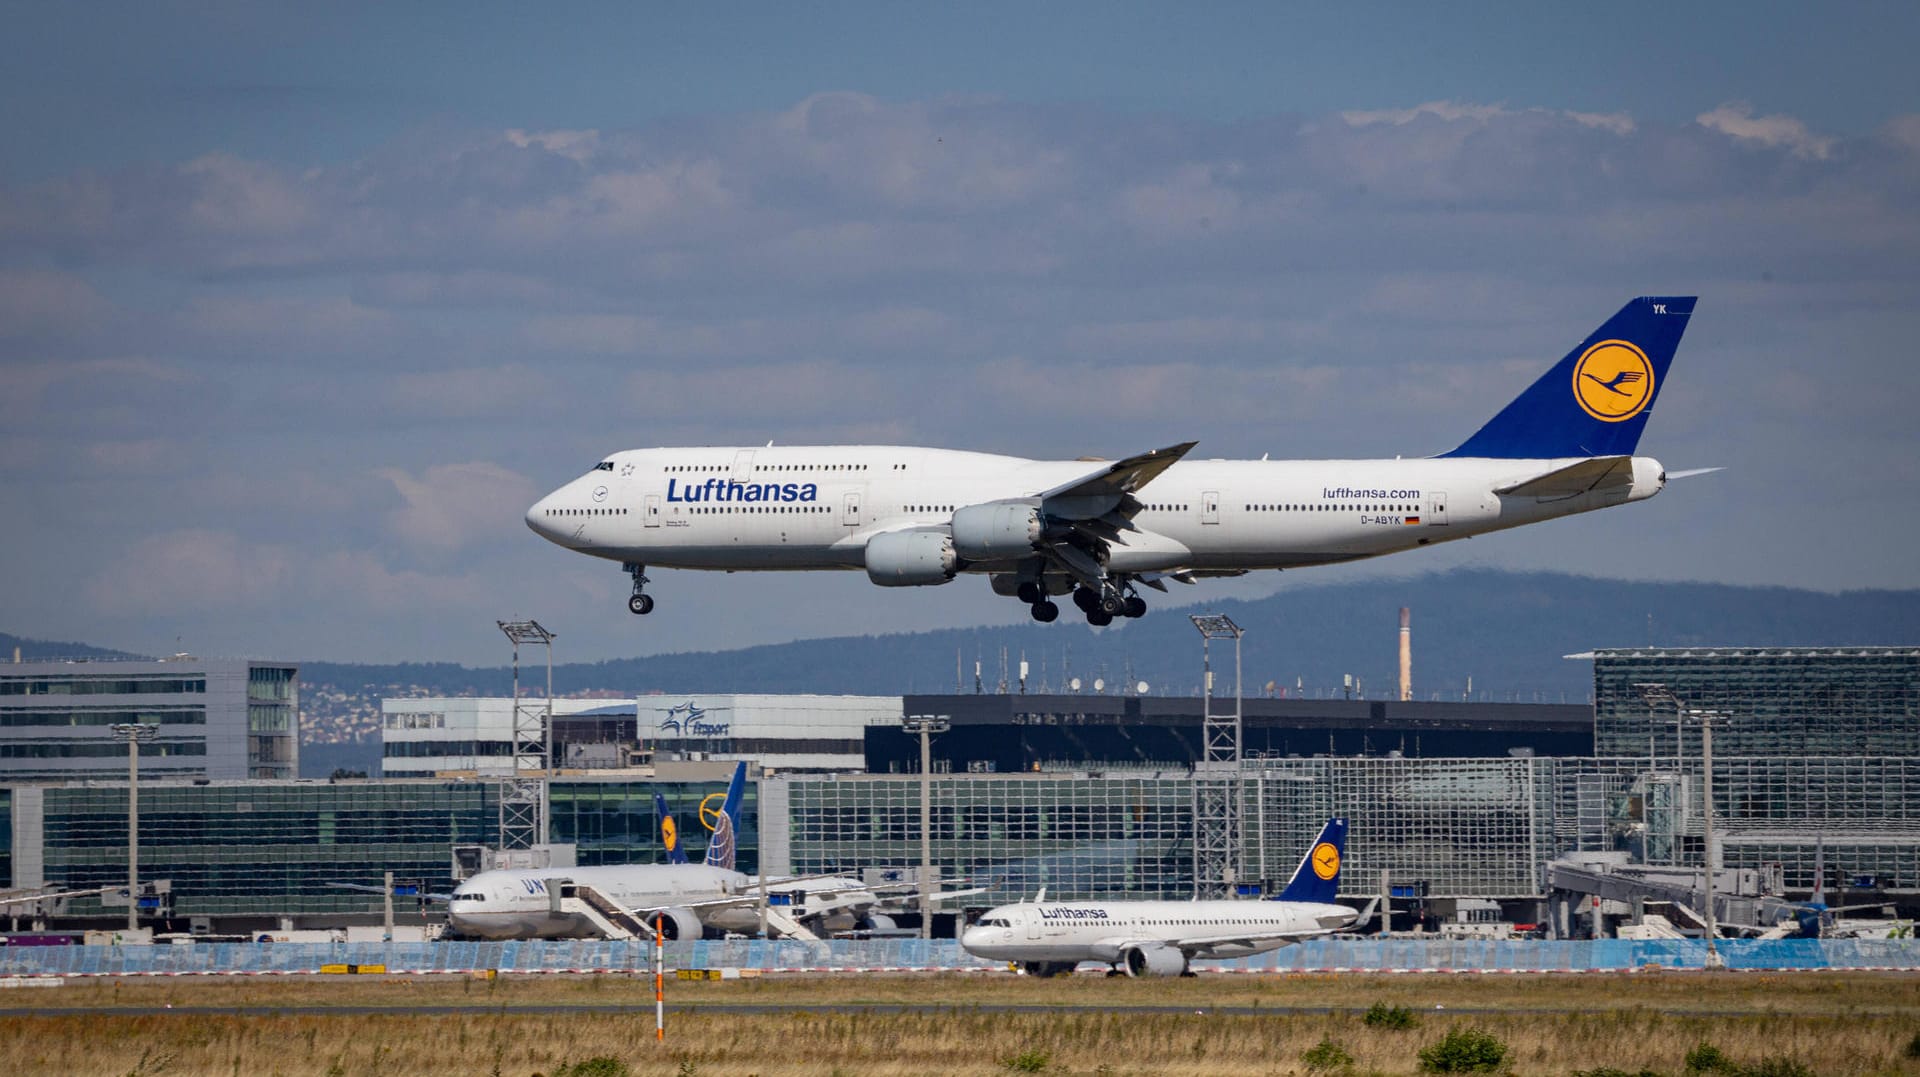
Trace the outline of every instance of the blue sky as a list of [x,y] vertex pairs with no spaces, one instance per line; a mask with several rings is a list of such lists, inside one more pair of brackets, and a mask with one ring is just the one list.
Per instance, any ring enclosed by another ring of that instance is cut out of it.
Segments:
[[855,632],[1022,618],[976,580],[924,593],[878,592],[860,577],[764,578],[664,573],[659,614],[627,618],[619,572],[550,548],[519,523],[524,505],[612,449],[659,444],[886,440],[1048,455],[1119,454],[1195,437],[1204,455],[1348,456],[1438,452],[1454,445],[1630,295],[1704,296],[1642,448],[1677,467],[1730,465],[1643,506],[1367,565],[1220,585],[1217,594],[1470,564],[1811,587],[1919,586],[1920,464],[1911,412],[1920,286],[1920,83],[1906,54],[1920,27],[1913,5],[1623,5],[1566,11],[1522,4],[1301,9],[1278,5],[733,6],[160,4],[21,7],[0,55],[0,407],[0,630],[138,649],[305,658],[499,659],[492,617],[537,616],[570,635],[569,657],[592,658],[816,635],[827,605]]

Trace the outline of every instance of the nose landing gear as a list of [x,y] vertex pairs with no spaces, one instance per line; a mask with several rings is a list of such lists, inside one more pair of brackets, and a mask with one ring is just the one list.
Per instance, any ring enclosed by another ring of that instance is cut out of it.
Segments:
[[651,612],[655,604],[653,598],[644,593],[644,586],[649,581],[642,564],[629,562],[623,564],[623,568],[632,578],[632,594],[628,601],[628,608],[634,615],[644,615]]

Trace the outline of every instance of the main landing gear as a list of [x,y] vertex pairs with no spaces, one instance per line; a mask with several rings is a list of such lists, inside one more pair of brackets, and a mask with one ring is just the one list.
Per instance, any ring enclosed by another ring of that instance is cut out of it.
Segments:
[[1082,585],[1073,592],[1073,600],[1085,615],[1089,624],[1098,627],[1110,625],[1116,617],[1138,618],[1145,615],[1147,608],[1144,599],[1134,592],[1131,583],[1120,584],[1110,581],[1103,581],[1098,589]]
[[1034,620],[1041,623],[1050,623],[1057,619],[1060,607],[1049,599],[1045,591],[1037,581],[1021,582],[1017,590],[1018,597],[1030,605],[1030,613]]
[[[1071,593],[1072,600],[1086,617],[1089,624],[1096,626],[1110,625],[1118,617],[1137,618],[1146,615],[1147,603],[1135,590],[1136,577],[1128,574],[1117,574],[1090,584],[1078,585]],[[1060,606],[1050,599],[1048,582],[1060,587],[1059,576],[1022,580],[1010,592],[1029,605],[1032,618],[1039,623],[1051,623],[1060,616]],[[1002,579],[996,578],[995,589],[1002,594],[1009,594]]]
[[623,564],[623,568],[632,578],[632,594],[628,601],[628,608],[634,615],[644,615],[650,613],[654,607],[654,599],[644,593],[644,586],[649,581],[642,564],[629,562]]

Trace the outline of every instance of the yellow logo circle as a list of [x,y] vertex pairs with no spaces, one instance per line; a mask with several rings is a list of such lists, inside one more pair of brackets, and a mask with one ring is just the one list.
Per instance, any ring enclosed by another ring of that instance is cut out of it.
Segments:
[[1338,874],[1340,866],[1340,852],[1333,844],[1322,842],[1315,847],[1311,855],[1311,865],[1316,875],[1323,880],[1331,880]]
[[[707,830],[712,831],[717,829],[718,821],[722,816],[722,811],[724,807],[725,793],[713,793],[704,798],[700,804],[698,813],[701,822]],[[716,799],[721,802],[721,807],[709,807]]]
[[662,819],[661,826],[665,848],[669,850],[675,849],[677,845],[677,827],[671,816]]
[[1595,344],[1584,353],[1576,364],[1573,376],[1574,395],[1583,410],[1592,417],[1605,422],[1620,422],[1638,415],[1651,399],[1654,389],[1654,373],[1646,354],[1634,344],[1620,340],[1609,340]]

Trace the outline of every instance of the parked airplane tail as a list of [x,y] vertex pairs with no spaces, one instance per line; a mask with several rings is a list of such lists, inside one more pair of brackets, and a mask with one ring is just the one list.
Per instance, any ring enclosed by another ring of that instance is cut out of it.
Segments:
[[1698,297],[1640,297],[1631,301],[1458,448],[1443,456],[1515,459],[1550,459],[1592,456],[1629,456],[1633,453]]
[[668,864],[685,864],[689,861],[678,840],[677,825],[675,818],[668,808],[663,795],[656,791],[654,795],[656,810],[663,845]]
[[737,764],[719,813],[713,824],[713,833],[708,845],[704,862],[707,866],[735,870],[736,849],[740,811],[745,781],[746,763],[742,761]]
[[1348,822],[1343,818],[1331,818],[1326,824],[1300,863],[1288,884],[1275,900],[1331,904],[1336,899]]

